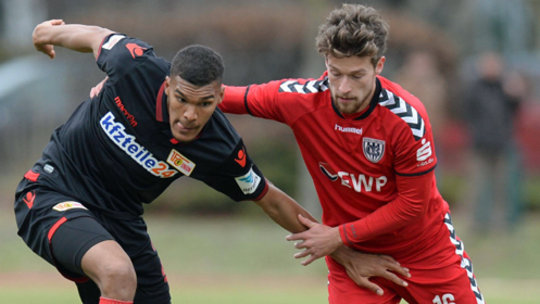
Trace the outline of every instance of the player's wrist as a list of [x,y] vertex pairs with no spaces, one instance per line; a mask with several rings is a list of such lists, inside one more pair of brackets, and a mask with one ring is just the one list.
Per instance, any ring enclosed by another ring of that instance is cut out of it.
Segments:
[[346,234],[346,230],[345,225],[340,225],[339,227],[338,225],[339,237],[341,244],[349,247],[352,245],[350,241],[348,239]]

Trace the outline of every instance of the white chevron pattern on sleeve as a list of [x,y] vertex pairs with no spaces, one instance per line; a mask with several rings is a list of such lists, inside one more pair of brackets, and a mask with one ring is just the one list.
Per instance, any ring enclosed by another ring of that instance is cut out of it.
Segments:
[[424,136],[425,132],[425,123],[423,119],[415,109],[400,97],[395,95],[391,92],[383,89],[379,97],[379,104],[389,109],[390,111],[398,116],[408,124],[411,129],[413,135],[415,140],[419,140]]
[[294,80],[289,80],[285,81],[281,84],[279,88],[279,92],[298,93],[303,94],[307,94],[321,92],[326,91],[328,88],[327,82],[327,78],[321,80],[311,80],[302,85],[298,81]]

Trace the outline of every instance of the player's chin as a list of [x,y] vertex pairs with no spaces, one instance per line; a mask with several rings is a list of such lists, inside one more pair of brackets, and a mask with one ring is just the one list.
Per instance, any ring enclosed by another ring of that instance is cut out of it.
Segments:
[[173,137],[180,142],[190,142],[196,139],[198,135],[198,132],[194,130],[190,130],[189,132],[173,132]]
[[351,105],[338,105],[337,107],[340,112],[344,114],[352,114],[356,113],[356,112],[358,108]]

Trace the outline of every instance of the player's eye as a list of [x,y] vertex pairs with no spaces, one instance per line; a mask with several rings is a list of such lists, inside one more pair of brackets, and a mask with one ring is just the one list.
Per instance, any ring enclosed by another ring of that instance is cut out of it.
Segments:
[[180,96],[177,95],[175,96],[177,101],[181,103],[186,103],[187,101],[186,99]]

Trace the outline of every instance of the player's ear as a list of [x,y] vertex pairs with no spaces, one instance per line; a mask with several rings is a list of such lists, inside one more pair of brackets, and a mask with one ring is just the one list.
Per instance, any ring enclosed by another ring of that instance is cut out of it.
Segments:
[[219,94],[218,95],[218,100],[217,104],[220,104],[222,101],[224,97],[225,87],[222,85],[221,85]]
[[386,60],[385,56],[382,56],[378,61],[375,67],[376,74],[378,75],[382,73],[384,66],[384,64]]
[[325,57],[325,66],[327,70],[329,69],[328,66],[328,55],[325,55],[324,59]]
[[164,92],[167,96],[168,94],[168,90],[170,86],[170,84],[171,78],[168,76],[166,76],[165,83]]

